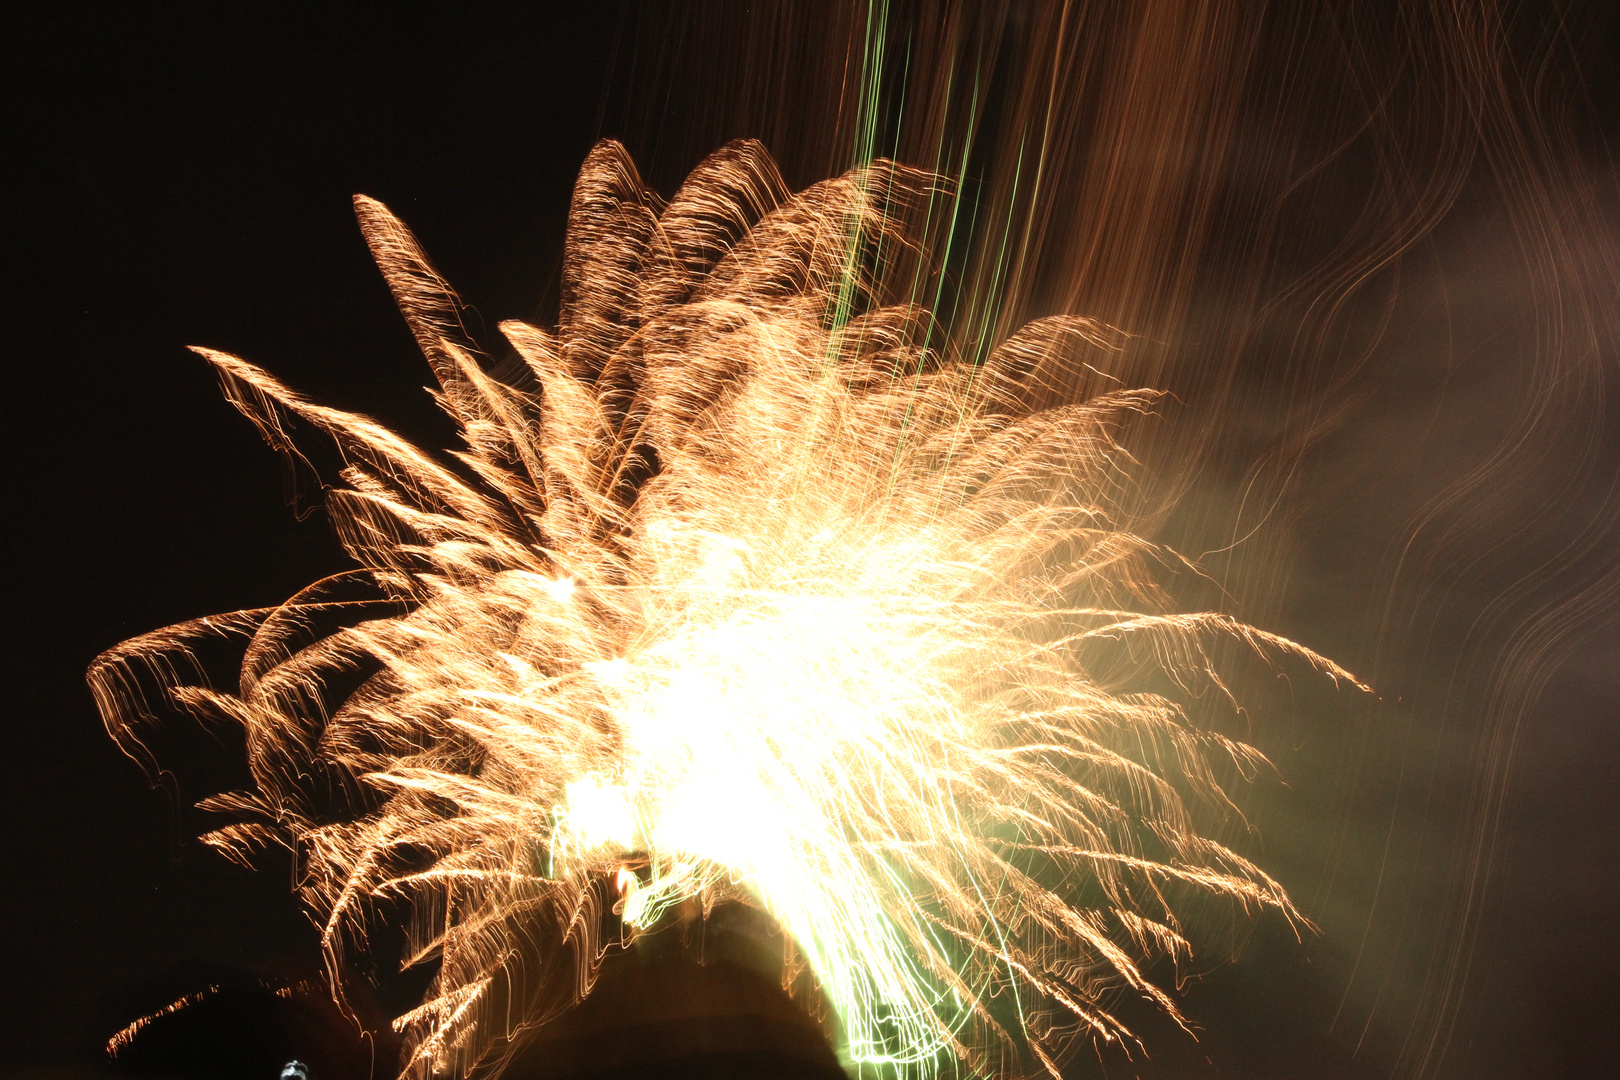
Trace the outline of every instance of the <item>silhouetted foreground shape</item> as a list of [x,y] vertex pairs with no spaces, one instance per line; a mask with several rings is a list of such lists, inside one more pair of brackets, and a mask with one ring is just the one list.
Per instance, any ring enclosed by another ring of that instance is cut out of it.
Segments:
[[[505,1068],[510,1080],[614,1080],[638,1078],[841,1080],[845,1075],[821,1028],[780,988],[780,980],[732,957],[702,964],[686,950],[632,947],[609,958],[591,995],[543,1029]],[[232,970],[190,967],[142,989],[140,1015],[109,1041],[108,1060],[115,1073],[159,1080],[387,1080],[396,1070],[397,1041],[385,1030],[365,1033],[340,1012],[322,983],[268,978]]]
[[174,1080],[380,1080],[394,1076],[397,1042],[363,990],[351,987],[350,1004],[361,1009],[371,1033],[341,1012],[323,979],[311,971],[308,977],[286,978],[206,965],[187,965],[131,991],[123,1005],[120,1030],[110,1033],[106,1046],[107,1061],[114,1073]]
[[605,966],[596,986],[580,1005],[551,1024],[507,1066],[508,1080],[629,1080],[633,1077],[753,1078],[780,1077],[795,1080],[843,1080],[845,1074],[821,1031],[775,983],[755,971],[729,962],[700,965],[683,957],[646,957],[633,950]]

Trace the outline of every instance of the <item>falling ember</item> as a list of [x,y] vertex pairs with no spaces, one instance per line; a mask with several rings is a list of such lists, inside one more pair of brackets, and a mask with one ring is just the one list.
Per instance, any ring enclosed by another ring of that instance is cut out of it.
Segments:
[[[666,206],[643,188],[620,146],[603,142],[587,160],[573,198],[558,331],[501,324],[529,374],[497,381],[462,330],[458,302],[402,224],[374,200],[356,198],[362,228],[467,440],[453,469],[369,420],[313,404],[243,360],[203,348],[231,399],[277,448],[297,456],[306,430],[334,440],[347,463],[326,507],[360,570],[312,585],[280,607],[199,620],[129,641],[100,657],[89,675],[110,732],[133,757],[156,770],[140,738],[153,678],[185,706],[244,726],[254,787],[204,802],[238,818],[206,839],[240,862],[271,843],[292,849],[334,968],[383,904],[410,901],[408,962],[440,964],[425,1001],[397,1021],[408,1040],[407,1076],[461,1075],[509,1056],[517,1039],[589,988],[610,907],[631,935],[658,925],[676,905],[749,904],[771,915],[835,1012],[847,1060],[927,1073],[956,1058],[974,1072],[1050,1069],[1077,1043],[1130,1038],[1103,1001],[1121,983],[1180,1019],[1171,997],[1142,973],[1148,959],[1191,952],[1182,912],[1209,895],[1301,919],[1280,886],[1212,833],[1233,812],[1221,777],[1252,774],[1260,752],[1196,722],[1164,690],[1227,693],[1208,650],[1223,638],[1353,684],[1344,670],[1299,645],[1212,613],[1176,613],[1156,584],[1177,557],[1133,531],[1131,462],[1115,435],[1161,395],[1129,388],[1049,408],[1055,373],[1083,361],[1102,368],[1125,337],[1084,317],[1043,318],[973,362],[958,359],[925,309],[884,304],[883,253],[906,243],[900,220],[934,179],[882,161],[789,197],[762,147],[745,141],[707,158]],[[247,641],[237,692],[181,684],[197,642],[221,634]]]

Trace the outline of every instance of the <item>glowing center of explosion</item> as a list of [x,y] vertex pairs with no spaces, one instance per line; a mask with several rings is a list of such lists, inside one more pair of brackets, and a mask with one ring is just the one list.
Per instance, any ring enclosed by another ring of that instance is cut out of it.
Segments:
[[956,828],[949,755],[953,743],[971,755],[986,722],[965,690],[975,681],[969,658],[985,654],[994,633],[982,626],[977,641],[963,636],[970,627],[926,578],[960,574],[962,568],[930,562],[927,541],[840,543],[823,527],[810,543],[794,545],[779,533],[760,549],[730,538],[698,537],[692,559],[676,562],[640,600],[645,629],[620,658],[586,662],[581,670],[624,743],[612,776],[592,772],[567,784],[551,841],[554,875],[634,853],[647,859],[643,874],[623,875],[623,918],[632,925],[651,926],[668,907],[726,886],[746,888],[802,947],[842,1016],[900,1036],[888,1051],[874,1040],[853,1049],[864,1059],[926,1060],[941,1048],[934,1011],[939,994],[927,992],[881,894],[884,886],[911,891],[904,862],[888,863],[889,882],[873,882],[870,864],[895,847],[951,846]]

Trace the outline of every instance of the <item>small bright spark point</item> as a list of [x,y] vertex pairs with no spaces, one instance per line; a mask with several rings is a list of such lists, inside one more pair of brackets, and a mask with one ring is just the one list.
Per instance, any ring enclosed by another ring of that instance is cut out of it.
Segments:
[[[205,349],[233,402],[282,450],[312,428],[337,442],[348,464],[326,502],[339,536],[362,570],[314,585],[280,607],[197,621],[123,644],[97,660],[90,677],[110,730],[131,755],[154,768],[136,729],[152,711],[140,688],[155,678],[185,706],[244,725],[254,786],[204,802],[240,818],[207,839],[242,862],[267,843],[291,848],[336,970],[378,902],[411,901],[408,963],[439,963],[428,997],[400,1019],[411,1078],[465,1074],[569,1004],[601,958],[600,927],[611,907],[632,936],[678,905],[751,904],[773,917],[826,1002],[851,1063],[927,1075],[954,1059],[976,1075],[1048,1069],[1082,1041],[1130,1038],[1102,1003],[1121,984],[1180,1019],[1172,998],[1142,972],[1145,959],[1190,955],[1186,912],[1212,898],[1301,919],[1281,887],[1212,831],[1235,813],[1221,778],[1253,775],[1259,752],[1190,717],[1161,687],[1226,695],[1210,646],[1219,639],[1353,683],[1349,674],[1303,647],[1216,614],[1175,612],[1157,580],[1177,558],[1133,530],[1131,461],[1116,436],[1160,396],[1133,388],[1048,408],[1053,373],[1120,354],[1122,334],[1068,315],[1036,321],[974,363],[959,358],[924,309],[880,302],[881,274],[851,253],[901,246],[900,212],[935,189],[933,178],[883,161],[790,197],[759,144],[734,143],[706,160],[667,205],[645,190],[620,147],[604,142],[588,159],[575,192],[557,333],[510,321],[501,327],[530,374],[506,384],[487,374],[461,327],[459,303],[403,225],[374,200],[356,199],[362,227],[467,439],[453,470],[368,419],[313,404],[242,359]],[[248,640],[237,691],[175,685],[197,638],[225,634]]]

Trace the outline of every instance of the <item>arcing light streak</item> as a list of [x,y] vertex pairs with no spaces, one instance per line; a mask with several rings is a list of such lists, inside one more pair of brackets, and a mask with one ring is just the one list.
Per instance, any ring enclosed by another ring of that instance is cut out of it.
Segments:
[[[558,333],[503,323],[535,386],[491,378],[460,326],[458,302],[403,226],[375,201],[356,199],[363,230],[468,440],[452,471],[365,418],[314,405],[241,359],[205,349],[230,397],[276,446],[294,453],[299,426],[335,439],[348,464],[326,505],[361,572],[314,585],[281,607],[190,623],[126,643],[97,660],[90,677],[112,734],[139,759],[143,671],[168,684],[200,634],[248,636],[238,692],[182,686],[180,701],[244,725],[255,786],[205,804],[243,816],[208,839],[239,860],[266,842],[291,847],[335,965],[381,901],[404,897],[413,905],[409,960],[441,962],[426,1001],[399,1021],[412,1042],[407,1074],[462,1073],[509,1051],[510,1037],[588,990],[605,900],[635,929],[684,901],[753,903],[775,917],[837,1014],[849,1060],[931,1068],[947,1055],[985,1072],[1011,1069],[1024,1047],[1047,1069],[1075,1038],[1128,1035],[1100,1002],[1121,981],[1176,1015],[1173,1001],[1141,973],[1142,957],[1187,954],[1180,901],[1213,894],[1299,918],[1281,887],[1207,830],[1230,809],[1221,777],[1252,772],[1259,752],[1190,719],[1170,697],[1136,688],[1150,670],[1189,690],[1224,689],[1205,647],[1225,637],[1346,681],[1350,675],[1308,650],[1213,614],[1173,614],[1153,581],[1172,555],[1131,532],[1129,463],[1114,435],[1159,395],[1126,388],[1081,403],[1043,409],[1047,376],[1084,356],[1103,364],[1122,336],[1084,318],[1036,321],[975,364],[955,361],[924,310],[875,303],[845,321],[848,300],[881,294],[881,266],[850,255],[900,245],[899,213],[933,181],[883,162],[789,196],[758,144],[735,143],[707,159],[666,207],[643,188],[619,146],[604,142],[587,160],[573,200]],[[369,604],[376,617],[333,628],[322,621]],[[346,593],[363,577],[382,594],[361,602]]]

